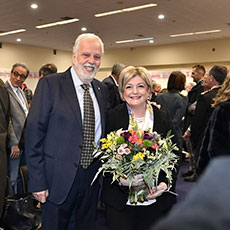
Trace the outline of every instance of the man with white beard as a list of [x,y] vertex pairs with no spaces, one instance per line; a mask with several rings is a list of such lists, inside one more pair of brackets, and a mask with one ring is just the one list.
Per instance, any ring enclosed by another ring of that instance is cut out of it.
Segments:
[[81,230],[88,230],[93,229],[99,190],[99,185],[97,180],[91,187],[91,183],[99,167],[99,160],[93,159],[92,155],[94,148],[93,141],[98,143],[101,137],[105,136],[105,119],[107,107],[107,89],[105,85],[94,78],[98,70],[101,63],[101,58],[104,51],[103,43],[99,37],[93,34],[82,34],[76,40],[73,48],[72,59],[72,66],[66,72],[45,76],[40,80],[36,89],[28,119],[26,134],[26,146],[25,150],[29,174],[29,191],[32,192],[35,198],[42,203],[42,230],[48,230],[53,229],[72,230],[76,229]]

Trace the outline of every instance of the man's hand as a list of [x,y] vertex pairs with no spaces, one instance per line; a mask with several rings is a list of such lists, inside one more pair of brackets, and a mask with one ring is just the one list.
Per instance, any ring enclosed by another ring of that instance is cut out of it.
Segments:
[[158,188],[154,188],[151,192],[151,193],[148,194],[147,199],[149,200],[154,199],[159,196],[162,195],[163,192],[167,190],[167,186],[166,183],[162,182],[156,187]]
[[40,202],[43,203],[47,202],[46,201],[46,199],[48,196],[49,195],[48,190],[43,190],[45,191],[35,192],[33,194],[34,198]]
[[190,129],[189,130],[188,128],[182,137],[185,141],[191,136],[191,132]]
[[17,159],[20,155],[20,150],[18,146],[19,145],[14,145],[16,146],[12,146],[11,149],[10,158],[15,159]]

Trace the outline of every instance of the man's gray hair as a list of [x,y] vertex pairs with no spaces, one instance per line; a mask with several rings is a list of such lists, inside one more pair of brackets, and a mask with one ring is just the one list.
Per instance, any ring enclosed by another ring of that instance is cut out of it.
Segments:
[[120,72],[125,68],[125,65],[123,64],[117,63],[113,65],[111,74],[113,75],[117,75],[121,73]]
[[100,37],[92,33],[85,33],[80,35],[76,38],[75,43],[73,47],[73,53],[76,53],[78,49],[79,44],[84,40],[89,39],[94,39],[98,41],[100,43],[102,51],[102,55],[104,52],[104,45]]

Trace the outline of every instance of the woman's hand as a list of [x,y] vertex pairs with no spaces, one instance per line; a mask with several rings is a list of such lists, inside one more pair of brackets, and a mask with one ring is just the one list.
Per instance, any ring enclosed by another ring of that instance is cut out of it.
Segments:
[[[132,182],[132,187],[138,187],[143,185],[144,184],[143,175],[141,174],[139,174],[135,176]],[[121,177],[120,180],[119,184],[123,186],[129,186],[130,182],[130,181],[129,179],[125,179]]]
[[160,196],[160,194],[161,196],[163,192],[167,190],[167,186],[166,183],[162,182],[156,187],[158,188],[154,188],[151,192],[151,193],[148,194],[147,198],[148,200],[155,199],[155,198]]

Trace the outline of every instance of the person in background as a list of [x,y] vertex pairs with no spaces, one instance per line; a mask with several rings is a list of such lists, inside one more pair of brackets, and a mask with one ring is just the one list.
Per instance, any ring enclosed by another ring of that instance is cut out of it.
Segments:
[[[190,128],[195,110],[196,106],[197,100],[200,95],[204,90],[203,85],[202,87],[203,81],[203,79],[205,75],[206,71],[204,66],[199,64],[194,66],[193,65],[191,77],[196,84],[189,92],[188,95],[188,104],[183,122],[183,134],[184,146],[187,151],[192,157],[194,154],[194,150],[193,150],[190,138]],[[193,174],[191,168],[189,168],[189,169],[183,172],[182,171],[182,176],[185,177],[190,176]]]
[[153,226],[148,230],[212,230],[229,230],[230,222],[230,214],[229,210],[230,204],[229,194],[230,186],[230,179],[229,181],[230,173],[230,156],[221,156],[213,159],[197,183],[187,196],[185,200],[174,207],[167,217],[159,221],[160,222]]
[[190,157],[190,166],[193,173],[192,175],[184,178],[185,181],[192,182],[196,181],[199,175],[197,168],[197,159],[198,161],[200,147],[203,139],[206,126],[210,117],[214,109],[210,106],[213,102],[213,99],[216,95],[222,84],[227,75],[227,68],[224,66],[216,65],[211,68],[207,76],[205,76],[204,80],[206,83],[206,88],[210,89],[205,91],[199,96],[196,107],[191,126],[190,137],[194,155]]
[[117,63],[113,65],[111,75],[103,80],[102,82],[107,85],[109,92],[109,99],[110,107],[113,108],[117,106],[118,104],[122,103],[118,89],[118,86],[119,78],[121,71],[126,67],[124,66],[126,65]]
[[[213,100],[215,102],[211,105],[215,109],[212,114],[208,122],[204,135],[203,141],[200,150],[198,162],[198,167],[199,173],[202,173],[207,166],[210,160],[215,157],[219,156],[228,155],[230,154],[230,114],[230,76],[228,75],[225,79],[221,87]],[[220,180],[222,181],[222,177]]]
[[30,108],[33,96],[33,93],[31,89],[30,90],[24,82],[22,85],[22,89],[25,94],[29,108]]
[[0,223],[1,221],[3,207],[5,196],[7,180],[7,151],[6,144],[8,127],[9,121],[10,111],[9,96],[6,88],[4,83],[0,78]]
[[186,84],[185,89],[187,92],[188,94],[191,90],[195,85],[195,83],[193,82],[188,82],[190,83]]
[[185,89],[186,77],[182,72],[178,71],[175,71],[170,74],[167,85],[167,90],[169,91],[160,94],[155,98],[156,103],[161,105],[161,109],[167,111],[169,115],[172,120],[172,122],[175,127],[179,140],[179,148],[181,152],[182,150],[182,118],[185,114],[188,102],[188,101],[187,97],[183,96],[180,92]]
[[46,64],[42,66],[39,70],[39,79],[49,74],[53,73],[57,73],[57,68],[55,64],[51,63],[47,64]]
[[26,79],[29,73],[29,71],[26,65],[17,63],[13,65],[11,70],[10,77],[9,81],[6,81],[6,87],[8,91],[10,100],[10,121],[8,133],[8,161],[9,181],[16,194],[18,191],[17,184],[17,180],[19,173],[20,160],[24,159],[24,152],[18,147],[24,125],[29,109],[25,95],[21,88],[22,85]]
[[63,73],[51,74],[40,79],[34,95],[32,104],[27,121],[25,144],[25,150],[29,176],[29,190],[37,200],[41,202],[42,214],[42,230],[76,230],[93,230],[99,191],[99,185],[98,180],[92,185],[90,185],[100,165],[99,160],[93,158],[92,154],[94,150],[93,142],[98,143],[100,139],[105,135],[105,121],[108,103],[107,98],[108,91],[106,86],[102,83],[94,78],[97,73],[101,63],[101,59],[104,51],[104,47],[100,38],[94,34],[88,33],[79,35],[74,44],[72,56],[72,67]]
[[[119,90],[122,98],[125,102],[108,111],[106,127],[107,133],[123,128],[125,131],[131,127],[131,121],[134,120],[138,123],[138,129],[156,131],[164,137],[166,136],[168,131],[173,129],[171,121],[166,112],[157,108],[157,107],[148,103],[148,98],[151,93],[152,80],[146,68],[129,66],[124,69],[121,73],[119,81]],[[129,183],[127,179],[120,178],[120,184],[116,181],[111,185],[112,180],[111,175],[106,175],[103,182],[101,198],[105,205],[107,222],[110,230],[139,230],[146,229],[157,220],[167,213],[176,201],[176,196],[168,192],[163,193],[167,188],[167,183],[164,177],[159,180],[159,184],[157,186],[157,192],[149,196],[149,201],[135,205],[127,205],[129,189],[128,187]],[[133,180],[133,185],[143,182],[143,180],[137,178]],[[157,197],[156,204],[152,199]],[[175,180],[172,189],[172,191],[175,187]]]

